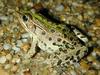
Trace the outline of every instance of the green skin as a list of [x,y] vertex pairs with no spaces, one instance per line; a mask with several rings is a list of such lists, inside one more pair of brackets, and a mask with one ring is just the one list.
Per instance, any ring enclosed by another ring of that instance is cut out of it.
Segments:
[[[60,67],[63,64],[68,65],[66,64],[74,61],[78,62],[76,61],[78,61],[82,58],[87,51],[88,50],[87,46],[81,44],[78,38],[73,31],[66,26],[67,25],[62,24],[56,25],[56,24],[49,21],[47,21],[47,19],[41,15],[41,14],[29,11],[25,11],[20,13],[23,13],[21,14],[17,13],[17,16],[20,23],[31,36],[32,38],[32,46],[28,53],[24,56],[27,56],[25,57],[26,59],[31,57],[31,56],[35,54],[36,46],[37,46],[42,50],[52,55],[52,58],[56,56],[56,58],[54,58],[56,61],[57,62],[53,61],[57,64],[56,65],[59,63],[59,59],[61,60]],[[25,22],[22,17],[24,16],[22,15],[26,15],[28,18],[27,22],[26,20]],[[46,34],[42,34],[43,31]],[[30,25],[31,27],[31,28],[29,27]],[[52,31],[53,29],[53,33]]]

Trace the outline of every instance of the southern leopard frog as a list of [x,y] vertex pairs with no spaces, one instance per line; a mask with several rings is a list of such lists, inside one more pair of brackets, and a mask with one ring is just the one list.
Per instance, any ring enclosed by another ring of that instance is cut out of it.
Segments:
[[[61,64],[73,61],[73,62],[77,62],[79,60],[85,55],[88,50],[88,47],[87,46],[82,44],[80,41],[81,39],[84,43],[88,43],[88,38],[84,36],[81,32],[74,27],[65,25],[63,24],[58,24],[58,25],[55,23],[50,22],[52,21],[47,21],[47,19],[42,15],[38,13],[30,11],[26,11],[22,13],[17,13],[17,16],[20,23],[25,29],[30,35],[31,33],[32,39],[32,44],[31,48],[27,54],[26,53],[26,58],[30,58],[33,54],[34,56],[36,46],[37,46],[42,50],[46,52],[52,54],[56,54],[54,55],[58,58],[56,59],[60,59],[61,62],[59,63]],[[59,61],[60,60],[56,61],[59,62]]]

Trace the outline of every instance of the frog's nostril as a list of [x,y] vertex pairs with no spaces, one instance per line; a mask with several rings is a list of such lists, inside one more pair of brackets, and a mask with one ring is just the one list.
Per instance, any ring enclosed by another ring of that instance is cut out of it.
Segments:
[[24,21],[27,21],[28,19],[29,18],[25,15],[22,16],[24,17],[22,17]]

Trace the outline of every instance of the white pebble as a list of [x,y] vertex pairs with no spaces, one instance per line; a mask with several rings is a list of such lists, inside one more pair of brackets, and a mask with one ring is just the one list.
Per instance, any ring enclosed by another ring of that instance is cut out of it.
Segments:
[[1,56],[0,59],[0,63],[3,64],[6,62],[6,57],[5,56]]
[[8,69],[12,66],[10,64],[6,64],[4,67],[4,69]]
[[23,35],[22,33],[22,38],[26,38],[30,37],[29,33],[24,33]]
[[20,47],[23,45],[22,41],[21,40],[17,40],[17,46]]
[[72,70],[70,73],[72,74],[70,75],[76,75],[76,72]]
[[6,57],[7,60],[11,60],[12,59],[12,55],[11,54],[7,54]]
[[6,51],[7,50],[11,48],[11,45],[6,43],[3,45],[3,47]]
[[94,50],[92,53],[92,56],[96,57],[94,56],[96,56],[96,52]]
[[20,51],[20,48],[15,46],[11,48],[16,52],[14,53],[16,53]]
[[100,47],[100,40],[98,40],[97,43]]
[[61,11],[65,8],[64,7],[63,5],[59,5],[56,7],[56,11]]
[[20,58],[13,58],[12,61],[12,63],[19,63],[20,62]]
[[28,42],[28,39],[22,39],[23,44],[24,43]]
[[8,20],[8,17],[4,16],[0,16],[0,19],[6,21]]

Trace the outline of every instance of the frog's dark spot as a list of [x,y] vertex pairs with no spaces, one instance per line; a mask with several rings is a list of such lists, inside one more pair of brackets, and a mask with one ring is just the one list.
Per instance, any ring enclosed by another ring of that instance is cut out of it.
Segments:
[[70,38],[71,42],[73,39],[71,36]]
[[44,43],[45,46],[48,46],[46,45],[48,44]]
[[59,47],[59,51],[62,51],[64,49],[60,48]]
[[67,53],[67,50],[64,49],[63,52],[66,53]]
[[81,36],[81,38],[85,38],[85,36]]
[[76,53],[76,55],[79,55],[80,54],[80,50],[79,49]]
[[65,47],[68,48],[69,48],[68,44],[66,44]]
[[77,33],[77,35],[80,35],[80,33]]
[[66,57],[65,60],[67,60],[71,57]]
[[77,55],[77,60],[80,61],[80,57],[78,56]]
[[48,47],[48,49],[51,49],[51,47]]
[[57,41],[60,42],[61,42],[62,39],[61,38],[57,38]]
[[74,58],[73,55],[70,59],[71,60],[75,59]]
[[51,44],[56,45],[55,41],[54,43]]
[[71,63],[68,61],[65,63],[69,65]]
[[43,35],[47,34],[43,31],[42,34]]
[[57,65],[60,65],[62,62],[61,58],[59,61],[58,59]]
[[55,52],[55,55],[60,55],[60,52]]
[[62,28],[58,26],[57,29],[61,29]]
[[62,43],[65,44],[66,42],[64,39]]
[[51,39],[53,38],[49,37],[49,41],[53,40]]
[[76,62],[75,58],[73,61],[74,62]]
[[76,42],[74,42],[74,45],[76,45]]
[[75,49],[73,46],[70,48],[71,50]]
[[43,43],[43,41],[40,42]]
[[67,32],[66,31],[65,27],[64,29],[62,29],[63,32]]
[[67,36],[67,34],[64,34],[64,38],[68,37]]
[[56,31],[53,29],[49,30],[53,33]]

